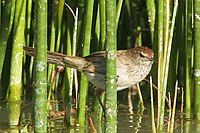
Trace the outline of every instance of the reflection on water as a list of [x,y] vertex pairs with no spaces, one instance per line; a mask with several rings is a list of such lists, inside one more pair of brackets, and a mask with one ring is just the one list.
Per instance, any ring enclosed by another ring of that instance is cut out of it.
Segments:
[[[146,102],[144,102],[145,109],[142,109],[139,101],[137,98],[132,100],[134,101],[132,105],[133,106],[128,105],[127,99],[118,102],[118,131],[119,133],[123,132],[128,133],[136,133],[138,132],[143,133],[147,132],[152,132],[151,121],[151,116],[150,103]],[[19,112],[20,106],[24,105],[25,104],[24,103],[20,105],[20,103],[2,103],[0,106],[0,132],[14,131],[29,132],[33,132],[32,115],[33,106],[32,104],[28,104],[26,103],[25,105],[28,105],[26,109],[22,108]],[[199,132],[200,128],[199,124],[195,124],[195,122],[187,119],[184,119],[185,115],[178,112],[177,110],[175,121],[174,132]],[[61,118],[53,119],[49,120],[49,131],[54,132],[78,132],[81,130],[88,132],[90,131],[90,128],[79,128],[75,126],[69,127],[65,126],[68,125],[65,119],[68,119],[65,117],[59,117]],[[166,111],[165,126],[166,131],[167,129],[167,119],[168,121],[167,114],[168,114]],[[20,121],[20,126],[18,126],[18,120],[19,114],[21,118]],[[103,131],[98,129],[97,129],[99,131]],[[155,116],[156,118],[156,113]]]
[[136,112],[132,110],[131,113],[128,107],[129,106],[122,105],[118,105],[118,132],[140,132],[142,131],[151,132],[151,117],[147,111],[142,109],[137,111]]

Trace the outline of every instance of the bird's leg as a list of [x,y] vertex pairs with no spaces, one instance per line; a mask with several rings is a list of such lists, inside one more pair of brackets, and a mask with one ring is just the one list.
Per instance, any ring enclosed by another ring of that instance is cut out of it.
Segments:
[[[105,117],[105,107],[102,101],[102,99],[103,99],[104,102],[104,94],[103,96],[104,90],[102,89],[98,89],[100,88],[96,89],[94,93],[95,93],[95,96],[97,96],[99,102],[101,107],[102,107],[103,113],[104,119]],[[102,98],[102,97],[103,97],[103,98]]]
[[58,75],[64,70],[64,67],[62,66],[58,66],[52,71],[51,78],[51,85],[53,85],[53,83],[54,83],[57,76]]

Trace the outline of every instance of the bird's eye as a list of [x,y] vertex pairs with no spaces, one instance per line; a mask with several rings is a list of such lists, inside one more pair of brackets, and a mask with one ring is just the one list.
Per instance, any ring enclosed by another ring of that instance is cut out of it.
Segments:
[[142,53],[140,53],[140,57],[145,58],[144,54]]

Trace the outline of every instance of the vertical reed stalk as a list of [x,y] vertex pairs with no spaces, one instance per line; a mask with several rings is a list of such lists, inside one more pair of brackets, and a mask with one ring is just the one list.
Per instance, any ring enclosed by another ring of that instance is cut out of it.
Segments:
[[[60,4],[58,12],[60,15],[60,19],[59,21],[60,25],[60,29],[59,29],[61,33],[60,32],[61,36],[60,39],[61,43],[58,45],[61,45],[62,41],[64,42],[63,49],[63,53],[67,55],[72,55],[72,46],[73,26],[74,26],[73,21],[75,19],[73,15],[74,15],[74,12],[70,10],[66,12],[66,16],[64,11],[64,13],[63,14],[64,5],[66,5],[63,0]],[[71,75],[73,74],[71,68],[65,68],[64,75],[62,91],[62,98],[65,106],[66,104],[68,109],[69,108],[71,107],[72,93],[72,89],[69,87],[71,86],[70,83],[72,83]],[[66,8],[70,8],[69,6],[65,6]],[[63,38],[64,35],[67,38]],[[66,20],[68,21],[63,21]]]
[[2,18],[1,20],[2,14],[2,2],[0,2],[0,28],[1,30],[1,26]]
[[106,11],[105,4],[105,0],[100,0],[100,28],[101,26],[100,31],[100,43],[99,48],[100,50],[104,50],[105,49],[104,45],[105,47],[106,32]]
[[[99,95],[97,90],[95,90],[93,97],[94,101],[92,113],[92,117],[94,118],[93,120],[95,125],[98,130],[98,132],[102,132],[102,118],[103,110],[102,106],[104,106],[102,102],[103,100],[104,102],[105,94],[106,93],[101,93],[103,94]],[[103,1],[104,3],[104,12],[101,12],[100,13],[101,8],[100,10],[101,4],[98,4],[97,15],[96,20],[95,31],[95,35],[97,39],[94,40],[97,40],[93,43],[98,43],[98,47],[95,47],[97,51],[98,50],[102,50],[102,48],[104,48],[105,39],[105,35],[104,37],[100,35],[106,33],[106,29],[103,31],[101,25],[101,13],[105,16],[105,4],[105,0],[102,0],[101,2]],[[103,18],[104,20],[104,22],[106,18]],[[105,22],[103,23],[102,24],[106,24]],[[101,32],[104,32],[104,33],[101,34]],[[95,88],[98,89],[100,88]],[[102,25],[104,26],[106,25]],[[107,27],[103,27],[105,28]],[[103,37],[104,39],[102,39]]]
[[[75,21],[74,23],[73,36],[72,51],[72,55],[75,56],[76,55],[77,41],[77,35],[78,21],[78,8],[76,8]],[[78,86],[76,80],[77,82],[77,76],[75,76],[75,73],[77,75],[77,71],[75,69],[71,69],[72,73],[71,71],[71,79],[70,88],[72,92],[73,82],[72,84],[73,79],[73,75],[75,80],[74,84],[75,82],[75,95],[76,103],[76,107],[77,109],[78,95]]]
[[187,119],[188,118],[190,118],[191,106],[191,92],[192,88],[191,83],[192,79],[192,75],[191,71],[192,67],[191,64],[192,66],[192,45],[193,41],[192,32],[192,11],[193,13],[192,6],[192,0],[185,0],[185,31],[184,30],[185,34],[185,65],[186,63],[185,67],[186,71],[185,72],[185,84],[186,98],[185,96],[186,105],[185,110]]
[[116,43],[117,39],[116,38],[116,1],[114,0],[106,0],[106,27],[107,25],[106,32],[106,75],[106,81],[105,100],[105,105],[106,109],[105,113],[106,115],[105,132],[110,133],[116,133],[117,131],[117,99],[116,72],[116,49],[117,51]]
[[[77,39],[77,30],[78,14],[78,9],[77,7],[74,15],[73,13],[74,21],[73,32],[72,43],[70,51],[71,49],[71,55],[74,56],[76,55]],[[70,68],[69,83],[69,88],[65,88],[70,90],[67,92],[70,94],[66,94],[69,96],[68,101],[65,102],[67,102],[68,108],[73,108],[73,98],[72,100],[73,94],[73,87],[75,70],[76,69]],[[74,124],[73,119],[74,121],[74,117],[72,116],[70,116],[70,124],[72,125]],[[78,99],[77,101],[77,91],[75,91],[75,95],[76,103],[77,103]],[[76,104],[76,108],[77,108],[77,104]]]
[[154,0],[147,0],[146,2],[148,14],[148,20],[150,28],[151,40],[152,44],[153,42],[154,29],[155,21],[155,5]]
[[47,50],[47,1],[42,0],[38,0],[36,1],[35,2],[35,17],[36,21],[35,34],[35,40],[36,52],[34,68],[34,78],[35,82],[34,95],[34,124],[34,131],[37,132],[47,132],[47,69],[46,71],[47,65],[47,54],[46,56]]
[[200,99],[199,101],[200,97],[200,83],[199,85],[200,81],[200,42],[199,44],[200,40],[200,16],[199,18],[200,14],[200,1],[198,1],[194,0],[194,39],[195,37],[194,42],[194,57],[195,55],[194,62],[194,82],[195,92],[194,96],[195,100],[194,109],[195,112],[194,113],[196,120],[197,118],[198,124],[200,121]]
[[23,50],[23,46],[25,43],[25,34],[24,36],[25,30],[25,18],[26,4],[26,0],[17,0],[16,5],[15,15],[14,22],[14,29],[13,46],[11,62],[10,76],[9,95],[9,101],[18,101],[21,99],[22,79],[22,64]]
[[[178,5],[178,0],[176,0],[174,3],[174,5],[172,17],[172,21],[171,26],[170,28],[165,30],[165,32],[169,33],[169,37],[168,35],[164,36],[168,38],[167,40],[165,37],[164,44],[164,48],[162,45],[158,45],[158,47],[161,47],[157,49],[160,49],[159,52],[161,58],[159,58],[160,64],[158,67],[159,71],[158,69],[158,90],[160,86],[160,101],[161,99],[160,107],[158,104],[158,108],[161,108],[158,113],[159,115],[158,120],[159,118],[158,127],[158,131],[161,132],[163,131],[164,121],[163,122],[164,116],[165,102],[165,98],[167,86],[168,75],[169,71],[169,65],[171,50],[172,45],[172,41],[174,29],[175,21]],[[169,7],[169,2],[168,5]],[[170,22],[165,22],[168,23]],[[161,44],[160,41],[159,43]],[[166,41],[168,42],[165,42]]]
[[[2,10],[2,18],[3,18],[1,22],[0,29],[1,30],[0,35],[0,54],[1,52],[0,57],[0,80],[1,82],[4,78],[3,79],[2,74],[4,62],[6,51],[9,35],[10,35],[13,23],[15,10],[15,0],[6,0],[4,4],[4,7],[2,4],[3,9]],[[5,93],[6,90],[2,88],[1,83],[0,84],[0,97],[3,97]],[[5,82],[9,82],[7,81],[2,81]]]
[[175,88],[174,99],[172,112],[170,125],[170,129],[169,132],[172,133],[173,133],[174,125],[175,114],[176,108],[177,95],[178,85],[178,81],[176,81]]
[[117,6],[116,11],[117,9],[116,18],[116,29],[118,26],[119,20],[121,12],[122,4],[123,4],[123,0],[119,0]]
[[[49,47],[48,47],[49,49],[47,50],[51,51],[55,51],[56,34],[57,23],[56,19],[57,21],[56,17],[57,19],[57,3],[56,3],[57,1],[56,0],[52,2],[51,5],[51,9],[52,7],[51,12],[52,12],[51,17],[51,24],[50,22],[51,26],[49,27],[51,27],[50,31],[50,35],[48,39],[49,40],[48,44],[49,42]],[[48,84],[50,84],[51,86],[52,87],[54,86],[52,86],[51,82],[51,76],[52,72],[55,67],[54,65],[50,64],[46,65],[48,66],[48,77],[47,75],[48,80]],[[51,95],[51,91],[49,91],[49,97]],[[47,98],[49,99],[51,97]],[[54,88],[50,88],[52,89]]]
[[[95,36],[93,40],[92,38],[93,42],[92,40],[93,47],[91,47],[91,52],[98,51],[99,50],[100,38],[100,28],[101,30],[100,23],[100,12],[99,3],[97,7],[95,8],[98,8],[94,10],[97,10],[96,16],[96,20],[95,21],[97,22],[93,25],[95,25],[95,28],[93,28],[94,30],[95,31],[91,34],[94,36]],[[92,19],[94,20],[95,18]]]
[[60,46],[61,39],[61,35],[62,27],[61,23],[62,24],[63,11],[64,5],[64,0],[58,0],[55,6],[57,6],[57,30],[56,45],[56,51],[59,51],[59,49],[61,45]]
[[[94,0],[89,0],[87,1],[86,2],[86,10],[84,19],[83,32],[83,51],[82,49],[83,56],[89,55],[90,51],[90,47],[91,33],[92,24],[93,8]],[[85,126],[85,120],[86,102],[88,86],[88,82],[86,77],[82,74],[81,76],[80,89],[79,107],[78,117],[78,121],[80,125],[81,126]]]
[[168,132],[170,131],[171,121],[172,117],[171,119],[172,115],[172,111],[171,98],[170,91],[168,94],[168,104],[169,110],[168,108],[169,112],[168,110],[169,113],[167,123],[168,121],[167,127],[168,125],[167,129],[167,133]]
[[31,19],[32,7],[32,3],[33,1],[32,0],[28,0],[26,4],[26,30],[29,30],[29,32],[25,35],[27,36],[26,39],[26,44],[30,44],[31,34],[32,36],[30,29],[31,29]]
[[83,36],[83,27],[84,23],[83,20],[84,22],[84,17],[86,10],[86,0],[78,0],[78,13],[79,11],[78,16],[79,14],[78,19],[78,25],[77,34],[77,38],[78,48],[81,48],[82,46],[82,42],[83,38],[82,34]]
[[155,42],[158,47],[158,80],[157,78],[158,82],[158,119],[157,126],[158,130],[162,130],[163,120],[164,116],[160,115],[162,114],[160,113],[165,111],[160,109],[162,109],[161,106],[162,106],[161,103],[161,99],[163,95],[164,97],[162,84],[163,82],[162,78],[163,76],[162,66],[163,62],[163,0],[159,0],[158,2],[157,0],[157,15],[156,19],[157,23],[156,22],[157,33],[155,33],[156,38],[157,42],[155,40]]
[[144,109],[144,104],[142,95],[141,90],[139,84],[137,84],[138,93],[141,105],[141,108]]
[[154,117],[155,116],[154,113],[154,106],[153,93],[153,87],[152,82],[152,78],[150,75],[150,86],[151,100],[151,114],[152,122],[151,120],[152,128],[153,133],[156,133],[156,127]]

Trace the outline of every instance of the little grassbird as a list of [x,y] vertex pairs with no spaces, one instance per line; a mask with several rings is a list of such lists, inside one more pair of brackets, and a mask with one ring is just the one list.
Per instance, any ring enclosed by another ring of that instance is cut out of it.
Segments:
[[[117,66],[116,70],[117,74],[117,91],[125,89],[134,85],[138,83],[144,79],[149,73],[151,69],[153,63],[154,55],[153,51],[147,47],[143,46],[139,47],[137,47],[130,49],[124,50],[120,50],[116,52],[116,66]],[[106,65],[106,53],[105,51],[101,51],[93,53],[92,54],[85,57],[71,56],[65,55],[60,53],[52,52],[48,51],[47,56],[47,61],[50,63],[66,67],[74,68],[78,70],[79,72],[83,72],[91,83],[96,87],[98,88],[105,89],[105,85]],[[34,48],[30,47],[24,47],[24,49],[28,55],[33,56],[35,56],[36,52]]]

